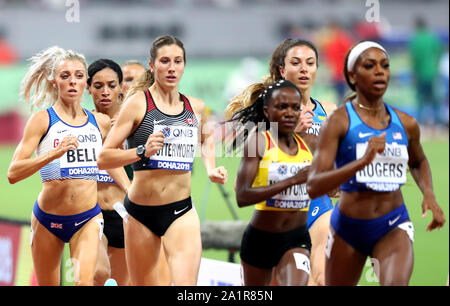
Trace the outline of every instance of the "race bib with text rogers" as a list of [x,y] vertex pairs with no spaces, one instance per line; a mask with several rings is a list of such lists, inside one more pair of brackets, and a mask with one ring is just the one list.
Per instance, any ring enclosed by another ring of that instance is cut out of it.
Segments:
[[[359,183],[364,183],[367,188],[377,191],[384,192],[393,191],[399,189],[401,185],[406,184],[407,174],[407,168],[408,156],[407,147],[404,145],[400,145],[394,142],[390,144],[386,144],[385,151],[381,154],[377,154],[372,163],[356,173],[356,181]],[[359,159],[365,154],[368,143],[358,143],[356,149],[357,159]]]

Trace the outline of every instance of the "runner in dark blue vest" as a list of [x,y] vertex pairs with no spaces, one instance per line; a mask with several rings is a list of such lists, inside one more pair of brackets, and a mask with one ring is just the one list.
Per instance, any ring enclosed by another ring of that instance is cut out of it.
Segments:
[[433,212],[433,219],[426,230],[441,228],[446,221],[442,210],[437,203],[434,195],[430,167],[420,142],[420,130],[417,121],[412,117],[386,104],[382,99],[390,79],[389,57],[385,49],[379,44],[372,42],[362,42],[355,45],[346,56],[344,72],[348,85],[356,93],[329,117],[321,131],[318,147],[308,177],[307,189],[310,197],[318,197],[340,186],[340,200],[333,210],[330,230],[326,253],[326,285],[357,285],[367,258],[371,257],[374,264],[374,271],[378,277],[381,285],[408,285],[413,267],[413,245],[414,229],[406,208],[400,188],[406,182],[408,166],[423,195],[422,210],[425,215],[428,209]]

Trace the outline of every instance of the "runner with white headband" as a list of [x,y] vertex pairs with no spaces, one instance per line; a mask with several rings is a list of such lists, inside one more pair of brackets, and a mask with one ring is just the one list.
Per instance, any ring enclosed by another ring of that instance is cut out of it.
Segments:
[[414,261],[413,247],[414,231],[400,188],[406,181],[407,167],[423,194],[422,209],[424,218],[428,210],[432,211],[432,220],[426,229],[430,231],[443,226],[445,222],[445,216],[437,202],[433,191],[431,171],[420,141],[420,132],[418,123],[413,117],[390,106],[383,101],[390,77],[389,58],[384,48],[375,42],[362,42],[351,49],[347,55],[343,71],[348,84],[355,92],[349,101],[333,112],[322,127],[321,135],[308,177],[307,190],[310,197],[315,198],[339,187],[341,192],[339,201],[336,205],[331,216],[329,237],[326,252],[325,285],[357,285],[368,255],[370,256],[381,285],[408,285],[412,272]]
[[358,44],[354,47],[353,47],[348,55],[348,59],[346,67],[347,67],[347,71],[352,71],[356,62],[356,61],[361,54],[366,50],[370,48],[377,48],[384,51],[388,58],[389,58],[389,56],[386,50],[379,44],[375,42],[369,41],[365,41]]

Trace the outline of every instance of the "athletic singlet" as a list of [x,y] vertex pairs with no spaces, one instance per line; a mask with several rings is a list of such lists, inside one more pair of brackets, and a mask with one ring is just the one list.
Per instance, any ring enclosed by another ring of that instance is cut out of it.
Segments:
[[[304,142],[298,135],[294,134],[294,138],[298,147],[298,151],[295,156],[289,155],[279,149],[276,143],[273,139],[269,131],[265,131],[265,138],[266,142],[264,155],[260,161],[258,172],[251,187],[267,186],[286,179],[293,176],[301,169],[311,164],[313,157],[309,149]],[[256,210],[288,211],[308,211],[310,200],[306,190],[306,182],[305,184],[292,186],[267,200],[256,204],[255,207]]]
[[389,105],[384,104],[390,115],[390,122],[387,128],[380,130],[374,129],[366,125],[355,111],[351,102],[347,102],[345,106],[349,117],[349,127],[346,135],[339,145],[338,151],[335,159],[336,167],[339,168],[354,160],[361,158],[365,153],[368,143],[370,137],[379,135],[386,131],[386,146],[383,154],[377,154],[374,160],[363,169],[357,172],[356,175],[340,186],[341,190],[347,192],[365,191],[372,190],[380,192],[389,192],[397,190],[405,183],[407,178],[408,152],[408,139],[404,128],[396,112]]
[[137,171],[140,170],[165,169],[172,170],[191,171],[198,141],[198,122],[193,110],[189,101],[184,95],[180,94],[180,100],[184,105],[183,111],[177,115],[169,115],[164,113],[159,110],[154,102],[149,89],[144,91],[146,99],[147,111],[141,123],[135,131],[127,138],[128,148],[135,148],[140,145],[145,145],[149,136],[161,130],[164,134],[164,144],[162,149],[145,161],[140,160],[132,164],[133,170]]
[[84,110],[88,117],[87,122],[80,126],[73,126],[66,123],[60,119],[53,107],[47,109],[49,117],[49,126],[46,133],[42,138],[36,150],[36,155],[40,156],[57,147],[64,137],[71,135],[77,137],[79,145],[77,149],[68,151],[59,158],[54,160],[40,169],[40,173],[42,181],[62,179],[78,179],[97,180],[98,171],[97,162],[97,157],[102,147],[102,136],[100,130],[93,114],[86,109]]
[[307,129],[306,133],[309,134],[313,134],[317,136],[319,136],[319,132],[322,124],[323,122],[327,117],[327,115],[323,107],[319,101],[315,99],[311,98],[311,100],[315,105],[315,107],[313,111],[314,115],[312,119],[313,119],[313,122],[311,127]]

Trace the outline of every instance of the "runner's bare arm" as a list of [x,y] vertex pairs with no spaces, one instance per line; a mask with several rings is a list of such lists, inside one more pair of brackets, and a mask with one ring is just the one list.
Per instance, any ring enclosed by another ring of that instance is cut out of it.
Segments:
[[201,157],[207,171],[208,176],[210,180],[214,183],[224,184],[228,180],[228,175],[226,170],[223,166],[217,167],[216,166],[215,142],[214,139],[213,129],[207,120],[206,109],[205,103],[201,100],[193,97],[189,97],[189,99],[192,103],[193,108],[197,118],[199,120],[200,138],[200,143]]
[[102,150],[99,155],[97,164],[98,164],[99,169],[107,169],[123,167],[139,160],[139,156],[137,156],[135,148],[124,150],[120,149],[124,141],[133,131],[143,118],[143,114],[145,114],[145,96],[141,91],[126,100],[120,111],[118,118],[114,125],[109,132],[104,142]]
[[13,184],[29,177],[41,169],[41,168],[55,159],[60,157],[70,149],[76,148],[77,144],[76,138],[68,136],[63,139],[55,148],[48,151],[48,153],[38,156],[32,158],[31,156],[38,146],[41,139],[46,132],[49,124],[49,117],[46,111],[42,110],[32,115],[25,127],[22,139],[17,147],[8,170],[8,179],[11,184]]

